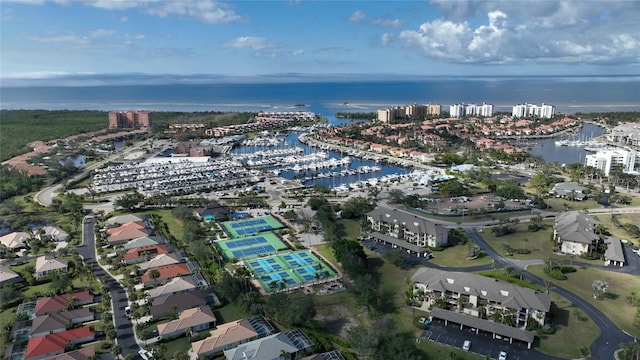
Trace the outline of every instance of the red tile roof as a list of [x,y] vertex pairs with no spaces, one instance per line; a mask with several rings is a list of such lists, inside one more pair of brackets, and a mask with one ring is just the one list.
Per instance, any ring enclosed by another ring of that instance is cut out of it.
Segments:
[[40,357],[49,354],[53,355],[61,351],[64,352],[65,346],[72,340],[90,337],[95,335],[94,327],[81,327],[53,334],[33,338],[29,339],[25,355],[25,359],[36,357]]
[[92,302],[94,297],[89,291],[83,291],[70,294],[65,294],[39,299],[36,304],[34,311],[36,315],[42,315],[48,313],[56,312],[62,310],[66,308],[66,302],[69,297],[74,297],[80,302]]
[[[150,283],[156,281],[160,281],[172,278],[179,276],[189,275],[191,272],[187,264],[182,263],[178,264],[174,264],[162,266],[147,270],[141,277],[141,283]],[[159,272],[160,276],[155,280],[151,278],[150,274],[152,270],[156,270]]]
[[155,244],[157,245],[148,245],[140,247],[129,249],[123,256],[123,260],[128,260],[140,258],[142,253],[146,252],[151,255],[156,254],[164,254],[168,253],[168,249],[165,245],[161,245]]

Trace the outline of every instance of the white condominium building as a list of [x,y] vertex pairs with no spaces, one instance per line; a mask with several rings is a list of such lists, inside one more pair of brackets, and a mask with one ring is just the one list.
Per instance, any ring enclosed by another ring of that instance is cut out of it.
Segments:
[[628,173],[635,173],[636,171],[637,162],[640,158],[635,150],[616,149],[614,150],[606,150],[600,151],[595,154],[590,154],[585,157],[585,166],[590,166],[602,170],[605,176],[609,176],[611,170],[617,166],[620,166],[623,172]]
[[450,106],[450,116],[453,117],[459,118],[467,115],[472,116],[472,115],[489,117],[493,115],[493,105],[484,103],[482,105],[472,104],[455,104]]
[[555,108],[553,105],[543,104],[539,105],[524,103],[526,104],[518,104],[513,106],[512,111],[512,116],[521,118],[522,117],[528,117],[551,118],[555,115]]

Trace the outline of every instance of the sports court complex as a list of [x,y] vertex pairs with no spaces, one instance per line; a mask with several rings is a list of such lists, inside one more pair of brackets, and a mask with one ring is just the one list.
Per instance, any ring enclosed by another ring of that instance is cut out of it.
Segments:
[[303,251],[289,252],[261,258],[245,261],[245,264],[259,282],[265,291],[270,292],[276,291],[283,288],[281,284],[284,283],[284,288],[303,285],[303,284],[320,280],[330,278],[336,275],[332,269],[308,250]]
[[223,253],[224,257],[228,260],[236,259],[241,260],[245,260],[257,257],[269,255],[283,250],[287,250],[288,248],[278,237],[278,236],[271,232],[264,232],[257,235],[216,241],[215,244],[220,248]]
[[272,216],[263,216],[261,217],[244,219],[242,220],[229,221],[221,223],[222,229],[227,233],[230,238],[236,238],[255,235],[262,232],[276,230],[285,228],[285,226]]

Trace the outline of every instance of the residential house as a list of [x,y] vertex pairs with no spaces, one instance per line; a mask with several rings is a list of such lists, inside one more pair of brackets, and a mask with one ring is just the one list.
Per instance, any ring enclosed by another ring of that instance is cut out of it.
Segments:
[[565,198],[569,200],[574,200],[581,201],[586,199],[585,189],[584,187],[566,182],[564,182],[555,184],[549,192],[550,195],[558,197]]
[[345,360],[345,359],[342,354],[338,351],[336,350],[332,350],[334,351],[324,352],[326,353],[316,354],[312,355],[301,358],[300,360]]
[[128,241],[123,247],[125,251],[138,247],[153,245],[165,244],[168,242],[164,236],[145,236],[137,238]]
[[446,245],[448,240],[448,229],[441,225],[434,222],[427,218],[399,210],[385,207],[379,207],[366,214],[367,221],[371,223],[371,227],[375,232],[371,235],[381,241],[389,243],[396,247],[400,247],[418,255],[426,252],[426,247],[437,247]]
[[558,245],[559,251],[564,254],[579,255],[588,254],[597,249],[600,242],[600,236],[595,233],[598,222],[583,211],[571,211],[561,213],[556,216],[556,220],[554,226],[554,239]]
[[158,334],[161,338],[169,338],[184,335],[188,332],[191,334],[195,334],[200,331],[215,327],[217,320],[211,309],[208,305],[204,305],[197,307],[182,311],[176,320],[171,321],[167,323],[157,324]]
[[261,316],[251,318],[238,320],[220,325],[215,329],[210,332],[210,336],[200,341],[193,342],[190,352],[198,358],[214,355],[233,348],[241,344],[249,342],[264,336],[270,335],[276,330]]
[[522,287],[495,279],[470,273],[456,272],[451,272],[430,268],[420,268],[410,279],[414,282],[413,293],[418,299],[423,301],[421,308],[426,310],[431,309],[432,316],[464,325],[474,324],[473,329],[491,332],[495,335],[506,336],[510,338],[527,342],[530,346],[533,340],[533,335],[524,329],[529,321],[534,321],[541,326],[545,325],[551,302],[550,295],[531,289]]
[[147,261],[138,264],[139,269],[144,272],[149,269],[173,264],[177,264],[183,261],[179,259],[177,254],[173,253],[169,254],[169,253],[156,254],[153,258],[152,258]]
[[112,245],[123,244],[133,239],[150,235],[153,229],[146,226],[144,222],[130,222],[115,228],[106,229],[108,235],[107,240],[108,244]]
[[75,309],[68,311],[63,311],[56,313],[42,315],[34,318],[31,326],[30,337],[37,337],[65,331],[69,326],[95,320],[95,314],[90,308],[81,308]]
[[181,312],[186,309],[198,307],[207,304],[204,294],[201,290],[196,290],[194,291],[186,292],[174,294],[172,295],[159,297],[152,300],[150,308],[150,312],[153,319],[156,319],[180,313]]
[[225,221],[230,219],[231,211],[229,207],[223,205],[216,204],[210,205],[202,208],[197,208],[195,211],[196,218],[199,220],[210,221]]
[[49,240],[57,242],[62,242],[66,241],[69,236],[67,232],[56,226],[45,226],[34,231],[35,237],[41,240],[49,239]]
[[107,227],[112,227],[117,226],[131,222],[142,222],[146,219],[144,218],[146,217],[137,215],[131,214],[123,214],[125,215],[121,215],[109,218],[106,222]]
[[186,292],[194,291],[199,287],[193,280],[190,276],[185,276],[183,277],[177,277],[170,280],[168,282],[161,286],[151,289],[147,291],[148,298],[149,302],[156,298],[167,296],[179,293]]
[[48,335],[38,337],[30,338],[27,345],[24,358],[31,360],[38,360],[59,355],[65,352],[65,348],[71,344],[81,344],[89,342],[95,339],[95,332],[93,327],[80,327]]
[[42,360],[87,360],[96,358],[95,347],[93,346],[86,346],[88,347],[83,347],[77,350],[72,351],[58,355],[55,355],[51,357],[48,357]]
[[28,244],[28,240],[32,237],[29,233],[23,232],[13,232],[0,237],[0,244],[4,245],[8,249],[15,251],[27,248]]
[[310,349],[314,344],[301,330],[296,329],[285,332],[274,334],[241,344],[234,348],[224,350],[224,354],[227,360],[248,360],[252,359],[267,360],[280,360],[282,352],[286,352],[290,358],[294,358],[305,350]]
[[17,282],[21,281],[21,279],[20,275],[11,270],[9,267],[7,267],[0,265],[0,285],[3,285]]
[[169,251],[167,245],[148,245],[146,246],[136,247],[128,250],[124,253],[122,261],[126,264],[131,264],[138,263],[146,261],[159,254],[167,254]]
[[67,273],[68,269],[68,261],[65,259],[61,259],[55,258],[53,254],[46,254],[41,256],[36,259],[35,270],[36,279],[42,279],[47,277],[50,273],[55,272],[62,274]]
[[94,303],[94,296],[88,291],[83,291],[74,293],[58,295],[51,297],[42,298],[37,301],[34,310],[34,315],[37,316],[43,315],[49,313],[55,313],[66,309],[68,304],[67,301],[69,297],[74,297],[76,306],[81,306]]
[[[166,283],[174,278],[192,274],[192,270],[189,264],[184,263],[175,264],[167,265],[149,269],[141,276],[141,283],[146,287],[151,287]],[[150,275],[157,271],[158,277],[155,278]]]

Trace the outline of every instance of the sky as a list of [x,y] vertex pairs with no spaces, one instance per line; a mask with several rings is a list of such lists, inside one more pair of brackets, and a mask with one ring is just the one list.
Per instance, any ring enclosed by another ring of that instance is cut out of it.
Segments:
[[22,80],[57,79],[119,79],[133,77],[150,80],[154,78],[217,80],[235,78],[318,78],[347,76],[363,78],[382,76],[530,76],[640,75],[640,1],[532,1],[458,1],[444,0],[422,1],[320,1],[103,0],[0,0],[0,80],[6,86]]

